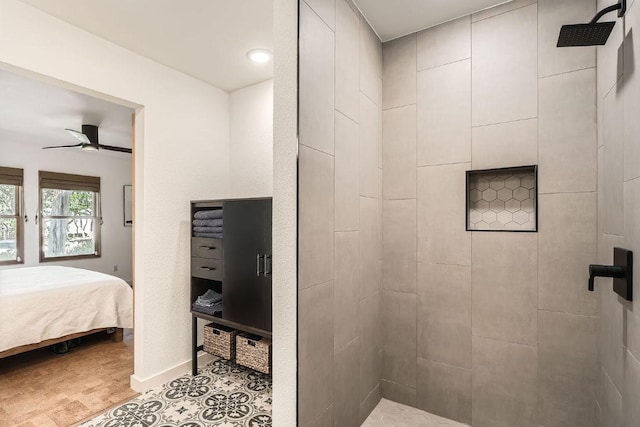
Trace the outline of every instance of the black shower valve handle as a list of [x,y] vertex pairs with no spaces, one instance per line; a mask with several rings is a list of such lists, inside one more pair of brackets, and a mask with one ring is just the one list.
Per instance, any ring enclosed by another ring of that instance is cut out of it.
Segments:
[[621,266],[613,266],[594,264],[589,264],[589,275],[588,290],[593,292],[595,287],[594,284],[595,277],[603,277],[622,278],[626,278],[626,268]]

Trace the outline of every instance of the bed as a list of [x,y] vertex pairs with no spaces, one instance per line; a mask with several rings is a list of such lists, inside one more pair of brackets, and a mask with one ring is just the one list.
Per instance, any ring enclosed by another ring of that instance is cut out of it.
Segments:
[[110,275],[82,269],[59,266],[40,266],[0,270],[0,358],[111,328],[116,328],[115,339],[122,338],[122,328],[133,328],[133,293],[131,287],[123,280]]

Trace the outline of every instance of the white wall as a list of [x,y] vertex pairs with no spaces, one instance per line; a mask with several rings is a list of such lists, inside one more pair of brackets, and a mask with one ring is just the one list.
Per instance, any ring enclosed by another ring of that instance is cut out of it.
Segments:
[[[114,275],[128,281],[132,280],[132,228],[123,226],[123,185],[132,184],[131,156],[126,154],[85,152],[81,150],[43,150],[37,145],[24,141],[20,142],[1,140],[0,145],[0,162],[2,166],[15,167],[24,169],[24,187],[25,205],[29,220],[24,225],[24,266],[39,265],[39,227],[34,220],[38,209],[38,170],[94,176],[101,177],[101,190],[102,212],[104,223],[101,228],[101,258],[96,258],[58,262],[54,264],[88,269]],[[113,265],[118,265],[118,272],[113,271]]]
[[271,197],[273,192],[273,80],[268,80],[230,93],[230,183],[232,191],[235,197]]
[[15,0],[0,0],[0,63],[1,67],[15,71],[38,73],[48,81],[65,82],[77,89],[84,88],[92,95],[105,94],[127,101],[122,103],[129,106],[145,106],[136,113],[135,194],[135,326],[136,330],[134,380],[142,382],[188,360],[190,356],[190,318],[188,309],[189,259],[189,200],[229,197],[229,98],[226,92],[168,68],[81,30]]

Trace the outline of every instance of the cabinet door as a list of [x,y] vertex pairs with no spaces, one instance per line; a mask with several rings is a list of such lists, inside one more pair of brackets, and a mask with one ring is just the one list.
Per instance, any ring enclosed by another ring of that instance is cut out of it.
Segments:
[[[223,292],[223,316],[226,319],[265,330],[265,293],[263,276],[258,274],[257,255],[264,255],[264,200],[236,200],[224,202],[223,215],[224,233],[223,237],[224,265]],[[264,266],[261,262],[260,270],[264,272]]]
[[[272,199],[264,200],[264,204],[263,243],[264,245],[262,253],[266,254],[272,258],[272,203]],[[265,330],[270,331],[272,330],[272,280],[271,267],[268,273],[262,277],[263,282],[265,309]],[[272,259],[268,262],[272,265],[273,261]]]

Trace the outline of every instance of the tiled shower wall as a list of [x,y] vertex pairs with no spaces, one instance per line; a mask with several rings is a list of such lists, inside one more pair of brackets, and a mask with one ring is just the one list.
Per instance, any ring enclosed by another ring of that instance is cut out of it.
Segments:
[[381,399],[382,346],[380,292],[382,249],[382,173],[381,150],[382,48],[379,39],[353,6],[345,0],[300,0],[299,117],[299,331],[298,348],[299,396],[299,426],[359,426]]
[[[596,14],[595,0],[518,0],[383,44],[383,269],[382,292],[383,365],[382,396],[478,427],[595,426],[598,367],[596,340],[597,296],[587,291],[588,264],[596,261],[597,217],[596,48],[559,49],[555,46],[561,24],[587,22]],[[539,164],[539,233],[465,232],[465,170],[527,165]],[[631,180],[625,188],[631,201],[631,190],[640,191]]]
[[[598,262],[611,265],[614,245],[634,250],[635,263],[637,267],[640,254],[640,78],[638,71],[640,52],[640,1],[627,2],[628,10],[624,19],[618,21],[606,46],[598,48],[598,152]],[[624,302],[612,291],[612,279],[597,279],[596,286],[600,301],[600,317],[598,325],[598,343],[600,366],[598,373],[598,407],[601,427],[631,427],[640,426],[640,290],[640,282],[636,268],[633,289],[635,302]],[[603,8],[609,4],[605,1],[598,1],[598,7]]]

